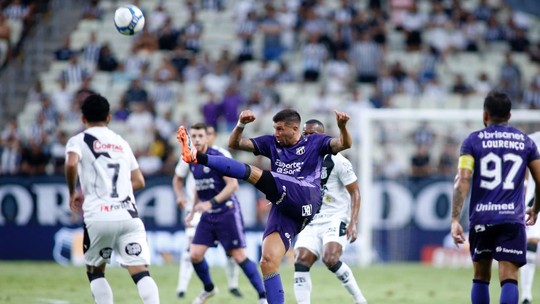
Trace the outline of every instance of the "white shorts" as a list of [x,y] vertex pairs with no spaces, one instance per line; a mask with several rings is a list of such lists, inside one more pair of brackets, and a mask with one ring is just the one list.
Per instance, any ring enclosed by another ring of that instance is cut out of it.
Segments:
[[120,265],[127,266],[150,265],[150,250],[147,241],[145,227],[140,217],[121,221],[92,221],[85,223],[83,246],[85,263],[91,266],[98,266],[104,263],[110,263],[113,250]]
[[202,214],[199,212],[195,212],[192,219],[191,224],[193,226],[187,227],[185,229],[185,233],[188,238],[193,238],[195,234],[196,228],[200,220]]
[[305,227],[298,235],[294,247],[296,249],[300,247],[306,248],[319,258],[320,258],[323,252],[324,245],[331,242],[335,242],[341,244],[343,251],[348,243],[346,232],[346,228],[347,226],[345,222],[340,220],[333,220],[329,222],[318,224],[314,224],[312,223]]
[[526,234],[528,239],[535,238],[540,239],[540,220],[537,220],[535,224],[532,226],[526,226]]

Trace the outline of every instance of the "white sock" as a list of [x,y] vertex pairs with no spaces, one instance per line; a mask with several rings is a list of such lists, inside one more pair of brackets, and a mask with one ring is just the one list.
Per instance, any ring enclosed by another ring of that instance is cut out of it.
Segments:
[[520,268],[520,282],[521,290],[520,294],[522,299],[527,299],[532,300],[532,289],[535,272],[536,265],[535,264],[536,256],[536,252],[528,251],[526,253],[527,264],[526,264]]
[[310,304],[311,302],[310,298],[312,287],[312,285],[309,271],[294,271],[294,291],[296,299],[298,304]]
[[363,295],[356,281],[353,273],[348,265],[342,262],[340,267],[335,273],[336,277],[340,280],[342,284],[353,297],[356,304],[367,304],[367,301]]
[[239,267],[235,261],[233,257],[227,257],[227,260],[225,268],[226,275],[229,289],[233,289],[238,288],[239,271]]
[[90,287],[96,304],[113,304],[113,293],[111,288],[107,280],[104,277],[95,279],[90,282]]
[[177,287],[176,291],[179,292],[185,292],[192,276],[193,272],[193,266],[191,261],[189,252],[185,251],[184,251],[181,256],[179,266],[178,284]]
[[137,287],[139,295],[142,300],[144,304],[160,304],[159,295],[159,291],[157,286],[153,278],[149,276],[145,276],[137,282]]

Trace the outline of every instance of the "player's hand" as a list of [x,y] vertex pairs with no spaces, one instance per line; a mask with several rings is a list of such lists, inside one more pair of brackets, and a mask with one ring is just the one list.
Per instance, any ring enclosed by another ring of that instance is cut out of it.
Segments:
[[347,227],[346,231],[347,239],[350,243],[354,243],[356,241],[357,237],[357,223],[353,222],[351,222]]
[[204,201],[206,202],[201,202],[195,205],[194,207],[194,211],[200,212],[203,213],[211,209],[212,207],[212,205],[210,201]]
[[73,213],[77,213],[82,211],[83,198],[81,194],[77,192],[76,192],[71,195],[70,196],[70,208]]
[[527,208],[526,213],[526,225],[531,226],[535,224],[537,220],[538,214],[535,212],[534,212],[533,208]]
[[346,113],[335,110],[337,124],[339,128],[341,128],[345,127],[350,118],[350,116]]
[[241,112],[239,116],[239,122],[245,124],[251,123],[252,122],[256,120],[256,117],[254,113],[250,110],[245,110]]
[[451,228],[451,234],[453,239],[456,246],[459,247],[459,244],[463,244],[465,242],[465,238],[461,224],[457,221],[452,221]]
[[177,203],[178,208],[180,209],[184,209],[187,203],[187,202],[186,198],[182,195],[183,196],[178,196],[176,201]]
[[184,223],[185,227],[192,227],[193,225],[191,223],[193,219],[194,215],[194,212],[192,211],[190,211],[186,216],[184,220]]

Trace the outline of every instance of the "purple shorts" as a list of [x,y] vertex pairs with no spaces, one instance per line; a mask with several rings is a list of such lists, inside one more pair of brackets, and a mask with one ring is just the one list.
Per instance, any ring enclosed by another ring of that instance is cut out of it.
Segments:
[[319,187],[293,177],[271,172],[275,180],[278,192],[276,201],[272,201],[272,205],[264,232],[263,238],[274,232],[279,232],[279,233],[287,251],[288,250],[297,234],[309,223],[320,208],[321,204],[321,192]]
[[237,248],[246,248],[246,242],[242,217],[239,209],[235,208],[221,213],[203,213],[199,222],[196,228],[195,234],[192,241],[193,244],[204,245],[210,247],[214,247],[216,241],[220,242],[226,252]]
[[469,233],[470,253],[473,261],[485,259],[494,259],[498,261],[507,261],[515,263],[521,267],[526,264],[526,233],[525,226],[520,223],[505,223],[493,225],[476,225],[472,227]]

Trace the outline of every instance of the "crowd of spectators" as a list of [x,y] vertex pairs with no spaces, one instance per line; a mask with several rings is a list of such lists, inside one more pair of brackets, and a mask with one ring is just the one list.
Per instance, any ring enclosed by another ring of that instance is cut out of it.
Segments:
[[[340,107],[355,117],[365,108],[392,108],[395,95],[427,96],[435,101],[443,101],[446,94],[483,95],[495,88],[510,94],[517,108],[540,109],[540,72],[531,78],[524,76],[523,68],[512,58],[525,55],[533,65],[540,63],[540,41],[530,41],[530,31],[535,17],[511,9],[496,1],[477,0],[474,7],[465,8],[462,1],[370,0],[360,6],[357,1],[291,0],[284,1],[224,0],[189,1],[185,2],[186,18],[180,21],[166,8],[167,1],[133,1],[145,11],[146,28],[132,40],[131,52],[123,59],[113,51],[112,41],[99,41],[99,32],[92,32],[82,49],[74,49],[68,37],[51,56],[57,61],[66,61],[66,67],[58,76],[58,86],[54,91],[46,93],[39,82],[29,91],[28,102],[39,104],[39,110],[33,125],[19,126],[16,119],[10,120],[1,135],[1,174],[53,174],[62,172],[63,145],[69,135],[59,125],[80,120],[79,103],[91,92],[97,91],[92,80],[96,73],[108,73],[113,84],[127,84],[119,100],[112,100],[114,123],[121,124],[127,133],[150,139],[144,145],[137,147],[136,154],[145,175],[170,174],[177,156],[170,142],[179,123],[190,125],[194,118],[188,115],[174,117],[175,108],[189,106],[179,87],[194,87],[203,100],[199,112],[203,120],[225,135],[236,123],[239,111],[247,107],[258,113],[266,113],[289,105],[289,97],[279,88],[288,85],[316,85],[318,93],[302,107],[303,113],[318,116]],[[458,145],[454,139],[436,136],[427,124],[420,124],[410,139],[415,148],[408,164],[390,148],[377,174],[389,178],[430,176],[434,171],[446,176],[453,174]],[[466,70],[443,76],[440,71],[449,57],[464,53],[478,54],[493,51],[505,53],[505,57],[495,77],[485,72],[470,76]],[[200,13],[208,11],[232,11],[236,41],[219,50],[219,56],[211,57],[205,38],[207,20],[201,20]],[[92,0],[83,10],[81,19],[102,20],[108,11],[98,0]],[[411,69],[406,57],[390,62],[385,58],[396,48],[421,60]],[[356,143],[361,144],[358,120],[351,122],[351,129]],[[436,141],[442,141],[440,155],[432,155],[432,148]],[[152,63],[149,59],[153,53],[163,54],[159,63]],[[248,74],[245,66],[257,66]],[[402,42],[396,45],[395,37],[403,37]],[[2,22],[0,18],[0,42],[2,35]]]

